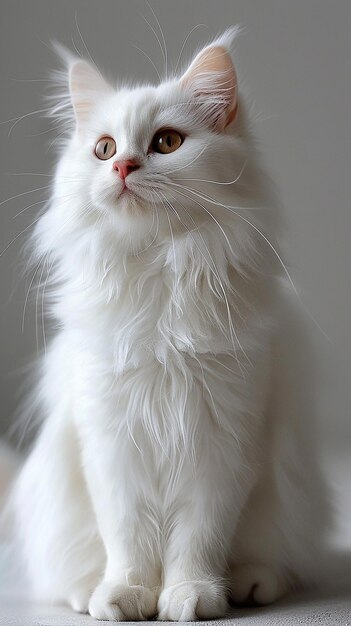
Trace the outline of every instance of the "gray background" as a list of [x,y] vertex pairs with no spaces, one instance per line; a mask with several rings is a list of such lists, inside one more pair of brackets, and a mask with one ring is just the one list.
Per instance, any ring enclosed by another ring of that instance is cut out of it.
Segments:
[[[306,317],[309,344],[313,346],[319,374],[313,383],[313,397],[326,447],[340,454],[348,449],[351,434],[350,415],[350,244],[350,77],[350,51],[351,12],[349,0],[211,0],[150,0],[164,31],[169,55],[174,67],[184,40],[191,29],[201,23],[186,44],[183,59],[205,41],[232,24],[240,23],[246,28],[238,41],[236,56],[240,80],[252,96],[258,118],[257,132],[283,204],[285,235],[282,247],[292,275],[307,310],[317,321],[329,339]],[[5,202],[7,198],[49,184],[51,178],[40,175],[50,173],[57,157],[56,131],[52,133],[48,119],[32,112],[46,107],[44,97],[48,90],[47,75],[58,63],[50,48],[50,40],[55,39],[72,48],[76,45],[84,56],[88,55],[79,33],[79,29],[92,56],[101,69],[117,76],[155,80],[152,64],[134,46],[142,48],[161,69],[162,57],[155,36],[143,17],[157,30],[156,21],[144,0],[0,0],[1,21],[0,66],[1,75],[0,136],[1,163],[0,251],[34,220],[40,203],[13,219],[15,215],[29,205],[44,199],[47,193],[45,189]],[[41,326],[35,323],[35,289],[29,301],[23,334],[21,328],[24,303],[31,276],[21,278],[21,250],[29,227],[0,258],[0,315],[1,431],[6,432],[12,421],[25,368],[42,344]],[[299,374],[304,387],[312,386],[312,374],[306,361]],[[14,126],[5,120],[26,116]]]

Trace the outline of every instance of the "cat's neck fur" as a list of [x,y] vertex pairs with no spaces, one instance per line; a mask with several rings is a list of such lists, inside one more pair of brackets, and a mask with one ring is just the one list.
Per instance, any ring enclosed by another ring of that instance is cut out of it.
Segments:
[[159,241],[152,232],[142,243],[137,254],[127,247],[127,243],[112,241],[109,229],[101,230],[100,238],[79,235],[76,241],[73,233],[70,241],[66,239],[64,249],[56,243],[57,262],[55,276],[57,286],[53,291],[55,301],[54,314],[66,328],[74,329],[80,336],[88,337],[94,348],[110,354],[117,372],[152,356],[164,362],[180,353],[240,351],[240,331],[250,325],[250,315],[255,315],[257,309],[263,310],[256,305],[262,294],[262,277],[255,279],[255,272],[233,256],[233,248],[230,243],[236,236],[228,230],[228,241],[219,241],[214,225],[206,221],[196,232],[175,234]]

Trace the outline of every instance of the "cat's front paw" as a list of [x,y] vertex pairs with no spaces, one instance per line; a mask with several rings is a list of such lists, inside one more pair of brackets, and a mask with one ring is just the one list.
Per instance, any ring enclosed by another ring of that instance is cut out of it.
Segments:
[[137,621],[150,619],[156,615],[157,609],[157,595],[150,589],[137,585],[133,586],[123,585],[112,585],[104,581],[95,589],[89,603],[89,612],[92,617],[102,620],[127,621]]
[[283,576],[268,566],[247,564],[247,565],[242,564],[234,567],[231,573],[230,595],[233,602],[239,604],[245,603],[251,605],[255,604],[264,605],[269,604],[275,601],[285,594],[288,589],[287,583]]
[[158,619],[165,621],[193,621],[199,619],[209,619],[223,617],[226,613],[228,608],[225,591],[223,587],[220,583],[212,581],[186,581],[164,589],[161,594],[158,603]]

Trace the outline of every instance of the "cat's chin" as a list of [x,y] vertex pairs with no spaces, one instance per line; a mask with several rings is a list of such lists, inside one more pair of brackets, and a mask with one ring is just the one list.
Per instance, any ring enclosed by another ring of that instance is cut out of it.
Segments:
[[117,200],[124,199],[132,199],[133,201],[138,199],[142,199],[140,195],[134,190],[128,186],[126,184],[120,191],[117,195]]
[[145,217],[152,216],[153,212],[153,208],[150,205],[149,201],[137,195],[133,191],[128,190],[127,192],[124,192],[116,199],[114,209],[119,214],[123,214],[126,218],[130,217],[132,220],[136,218],[140,219],[141,216]]
[[143,198],[132,190],[126,188],[120,193],[111,195],[111,196],[102,202],[98,199],[95,200],[96,204],[103,210],[125,218],[132,218],[136,216],[140,217],[141,215],[145,216],[145,215],[153,212],[147,199]]

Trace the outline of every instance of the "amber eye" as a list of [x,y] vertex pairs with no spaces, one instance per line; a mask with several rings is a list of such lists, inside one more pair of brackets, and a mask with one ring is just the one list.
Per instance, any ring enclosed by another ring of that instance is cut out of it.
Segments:
[[107,160],[111,158],[116,152],[116,144],[113,138],[108,136],[105,136],[100,139],[96,145],[95,150],[95,155],[101,160]]
[[182,145],[183,141],[183,137],[177,131],[170,129],[166,129],[156,133],[152,141],[152,147],[154,151],[163,154],[168,154],[175,151]]

